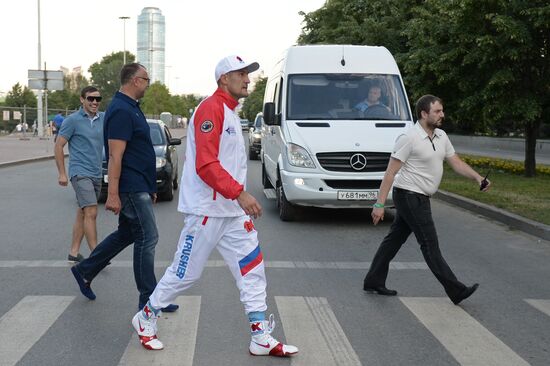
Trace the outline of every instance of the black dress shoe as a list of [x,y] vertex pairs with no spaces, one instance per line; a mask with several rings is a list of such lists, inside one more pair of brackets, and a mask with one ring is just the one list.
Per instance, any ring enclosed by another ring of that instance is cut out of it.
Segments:
[[452,302],[456,305],[458,305],[460,302],[469,297],[476,291],[479,286],[478,282],[473,285],[465,288],[458,298],[454,299],[452,299]]
[[370,286],[364,285],[363,290],[369,292],[375,292],[380,295],[390,296],[394,296],[397,295],[397,291],[388,289],[384,286]]

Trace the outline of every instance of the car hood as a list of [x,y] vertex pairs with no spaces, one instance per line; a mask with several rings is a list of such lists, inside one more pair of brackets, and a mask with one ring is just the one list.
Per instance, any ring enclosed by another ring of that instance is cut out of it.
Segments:
[[308,122],[300,123],[302,127],[298,126],[295,122],[290,122],[288,125],[291,137],[291,141],[305,148],[310,152],[314,154],[322,152],[351,151],[368,151],[391,152],[394,146],[397,137],[404,133],[412,123],[405,121],[405,127],[380,127],[388,124],[378,123],[379,127],[372,121],[339,121],[337,122],[328,122],[329,127],[304,127]]

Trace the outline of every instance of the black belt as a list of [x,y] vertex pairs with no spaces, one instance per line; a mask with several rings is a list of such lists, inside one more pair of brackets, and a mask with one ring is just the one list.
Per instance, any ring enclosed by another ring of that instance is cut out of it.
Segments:
[[409,190],[397,187],[393,187],[394,190],[401,192],[405,194],[421,195],[422,196],[427,197],[431,197],[429,196],[424,194]]

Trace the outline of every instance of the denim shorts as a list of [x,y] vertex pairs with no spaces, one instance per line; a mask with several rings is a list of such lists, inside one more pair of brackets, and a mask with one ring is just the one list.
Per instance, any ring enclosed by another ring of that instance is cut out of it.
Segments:
[[97,205],[97,202],[100,194],[101,188],[101,178],[79,176],[77,175],[72,177],[71,178],[71,183],[75,192],[77,201],[80,208]]

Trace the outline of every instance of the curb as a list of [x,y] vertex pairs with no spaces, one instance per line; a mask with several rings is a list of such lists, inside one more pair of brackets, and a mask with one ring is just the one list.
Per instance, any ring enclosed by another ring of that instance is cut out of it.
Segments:
[[[19,165],[36,162],[54,159],[54,155],[47,155],[45,156],[41,156],[32,158],[13,161],[11,161],[0,163],[0,168],[8,167],[13,166]],[[65,154],[66,157],[69,154]]]
[[550,240],[550,225],[543,224],[520,216],[497,208],[483,203],[479,202],[448,192],[439,190],[433,197],[457,206],[482,215],[498,221],[513,228],[541,238],[546,240]]

